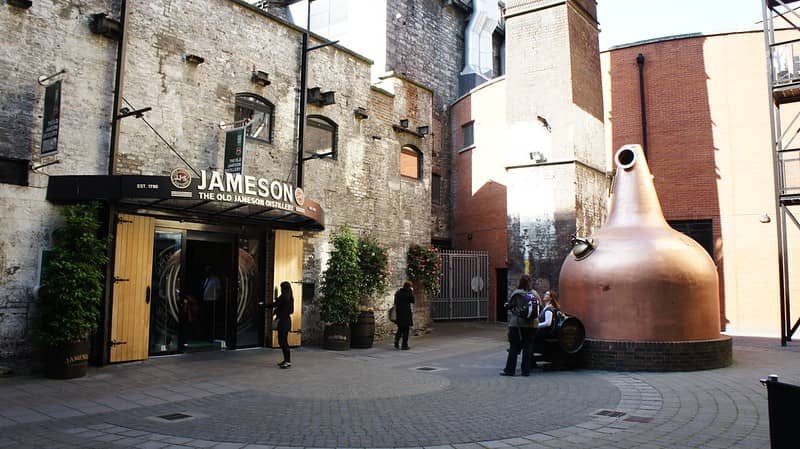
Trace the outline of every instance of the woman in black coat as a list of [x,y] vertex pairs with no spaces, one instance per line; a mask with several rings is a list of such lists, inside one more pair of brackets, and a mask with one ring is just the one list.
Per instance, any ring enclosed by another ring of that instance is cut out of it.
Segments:
[[281,294],[274,302],[266,304],[265,307],[270,308],[275,308],[275,313],[277,321],[277,327],[278,341],[283,353],[284,360],[277,365],[281,368],[291,368],[291,357],[288,342],[288,334],[291,329],[291,315],[293,312],[294,299],[290,283],[286,281],[280,283]]
[[409,281],[405,281],[403,287],[396,292],[394,299],[394,304],[396,312],[396,320],[397,330],[395,335],[394,344],[395,349],[400,348],[399,342],[402,336],[402,349],[406,350],[410,349],[408,345],[409,332],[410,328],[413,324],[411,305],[414,301],[412,283]]

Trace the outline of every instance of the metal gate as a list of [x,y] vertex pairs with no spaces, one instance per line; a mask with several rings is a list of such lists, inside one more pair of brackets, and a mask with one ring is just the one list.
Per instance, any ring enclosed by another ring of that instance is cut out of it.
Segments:
[[488,319],[489,282],[488,275],[488,253],[479,251],[440,250],[440,254],[442,262],[442,275],[439,293],[432,298],[432,319],[437,320],[474,319]]

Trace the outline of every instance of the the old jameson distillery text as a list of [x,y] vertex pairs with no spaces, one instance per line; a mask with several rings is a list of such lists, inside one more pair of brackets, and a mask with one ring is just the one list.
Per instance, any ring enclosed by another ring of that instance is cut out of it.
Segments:
[[305,197],[301,188],[276,180],[270,181],[266,179],[232,173],[209,172],[201,169],[201,178],[198,187],[198,194],[200,199],[245,203],[268,207],[285,209],[303,205]]

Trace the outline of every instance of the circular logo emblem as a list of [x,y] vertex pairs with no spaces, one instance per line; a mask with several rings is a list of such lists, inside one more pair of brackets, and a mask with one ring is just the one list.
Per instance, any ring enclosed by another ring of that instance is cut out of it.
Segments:
[[188,170],[181,168],[175,168],[170,175],[170,180],[173,186],[179,189],[184,189],[188,187],[191,183],[192,177]]
[[305,196],[303,190],[299,187],[295,189],[295,194],[294,192],[296,204],[299,206],[303,206],[305,200]]

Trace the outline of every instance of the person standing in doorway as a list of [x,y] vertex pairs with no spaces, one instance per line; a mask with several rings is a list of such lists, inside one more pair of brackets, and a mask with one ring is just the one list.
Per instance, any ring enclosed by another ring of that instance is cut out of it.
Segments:
[[291,314],[293,314],[294,299],[291,284],[284,280],[280,285],[280,294],[277,299],[273,302],[264,305],[268,308],[275,308],[275,314],[277,323],[276,327],[278,336],[278,342],[283,354],[283,360],[277,365],[283,369],[291,368],[291,356],[288,341],[288,334],[291,329]]
[[[396,321],[397,329],[394,340],[394,348],[399,349],[406,350],[410,349],[408,343],[409,334],[410,328],[413,324],[413,319],[411,306],[414,302],[413,289],[411,281],[405,281],[403,287],[396,292],[394,299],[394,304],[396,312]],[[399,345],[402,337],[402,347]]]
[[220,278],[216,275],[212,266],[205,266],[204,270],[206,275],[203,286],[203,293],[202,291],[204,301],[215,301],[219,298],[220,288]]
[[205,277],[202,289],[202,297],[204,304],[204,312],[206,316],[205,322],[207,327],[210,331],[210,339],[213,340],[216,338],[216,333],[217,321],[223,317],[217,317],[217,311],[218,307],[217,303],[221,295],[221,283],[220,279],[216,274],[212,266],[207,265],[204,267]]

